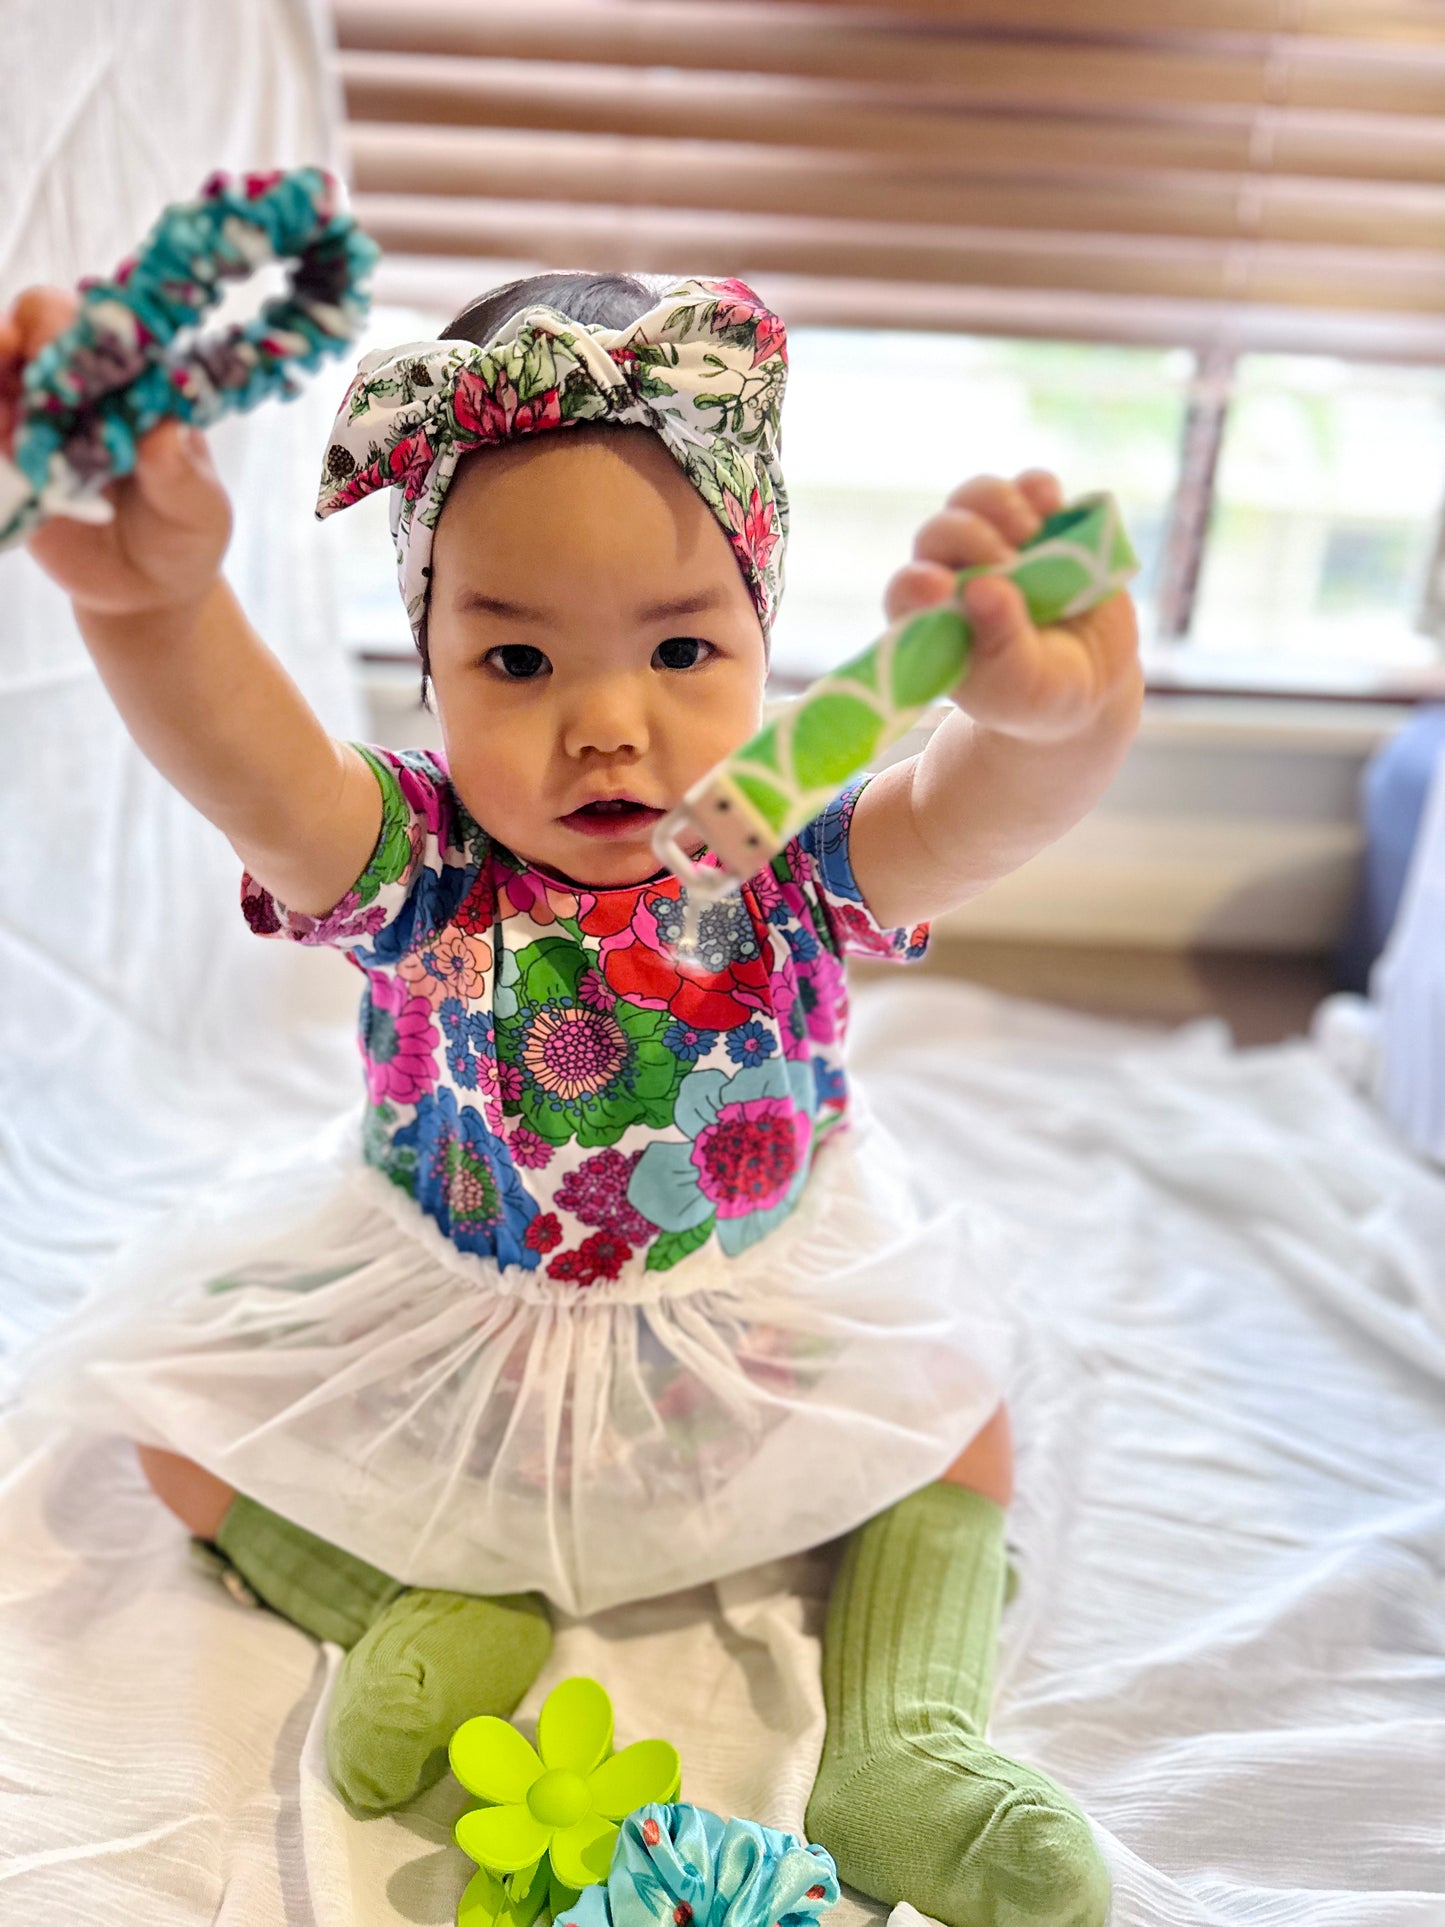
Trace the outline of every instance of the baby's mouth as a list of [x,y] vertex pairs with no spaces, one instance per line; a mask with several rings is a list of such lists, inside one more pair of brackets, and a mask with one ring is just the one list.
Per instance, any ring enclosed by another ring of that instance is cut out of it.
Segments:
[[649,831],[665,812],[629,798],[612,798],[593,801],[561,817],[559,821],[574,832],[594,838],[623,840],[636,837]]

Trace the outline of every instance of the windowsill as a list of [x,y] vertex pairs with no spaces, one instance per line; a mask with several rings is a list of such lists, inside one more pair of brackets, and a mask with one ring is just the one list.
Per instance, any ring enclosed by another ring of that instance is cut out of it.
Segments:
[[1360,659],[1293,659],[1287,656],[1229,655],[1186,648],[1175,651],[1145,650],[1143,657],[1147,689],[1153,695],[1264,699],[1272,701],[1348,702],[1408,705],[1427,700],[1445,700],[1445,661],[1384,663]]

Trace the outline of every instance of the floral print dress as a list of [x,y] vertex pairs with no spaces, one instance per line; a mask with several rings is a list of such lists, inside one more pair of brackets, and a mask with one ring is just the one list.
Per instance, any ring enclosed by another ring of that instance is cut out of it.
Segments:
[[682,886],[666,872],[642,884],[590,890],[563,884],[528,866],[486,836],[451,785],[441,756],[360,745],[383,790],[383,823],[375,852],[355,885],[324,919],[291,912],[248,876],[243,883],[243,911],[257,934],[341,947],[365,977],[359,1038],[368,1095],[365,1158],[412,1198],[458,1248],[586,1289],[629,1272],[665,1272],[711,1241],[732,1258],[764,1237],[794,1209],[818,1150],[847,1116],[845,955],[908,959],[924,955],[928,927],[882,929],[864,904],[849,862],[849,824],[864,781],[856,781],[740,893],[703,910],[697,963],[681,964]]
[[994,1410],[1008,1342],[996,1249],[978,1213],[923,1195],[908,1160],[844,1070],[845,956],[919,957],[927,931],[881,928],[860,896],[848,856],[855,784],[737,896],[703,912],[698,958],[680,964],[681,888],[670,875],[599,891],[560,884],[495,844],[464,808],[436,755],[365,748],[385,801],[378,844],[357,883],[325,918],[297,915],[247,877],[244,913],[261,936],[340,948],[360,974],[364,1095],[306,1142],[243,1147],[226,1181],[198,1188],[118,1254],[89,1303],[32,1360],[32,1398],[51,1416],[188,1456],[253,1498],[406,1584],[493,1595],[537,1589],[574,1614],[674,1591],[832,1539],[942,1472]]

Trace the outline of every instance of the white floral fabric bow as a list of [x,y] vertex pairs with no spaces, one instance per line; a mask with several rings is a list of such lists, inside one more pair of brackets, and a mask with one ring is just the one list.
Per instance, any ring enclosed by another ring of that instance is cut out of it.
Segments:
[[780,418],[787,371],[785,326],[743,281],[689,278],[672,285],[649,311],[621,330],[578,323],[543,305],[513,316],[485,347],[457,339],[410,343],[364,356],[334,424],[315,513],[320,520],[386,486],[392,489],[390,516],[403,600],[418,645],[427,604],[433,535],[459,461],[473,451],[528,435],[585,423],[645,426],[659,435],[719,522],[734,551],[766,635],[781,595],[788,515],[780,457]]

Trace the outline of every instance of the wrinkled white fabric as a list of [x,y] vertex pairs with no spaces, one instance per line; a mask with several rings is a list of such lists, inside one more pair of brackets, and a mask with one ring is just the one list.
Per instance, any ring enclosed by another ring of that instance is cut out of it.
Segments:
[[[1011,1287],[1018,1352],[1008,1388],[1019,1449],[1019,1494],[1011,1519],[1021,1586],[1004,1616],[993,1739],[1067,1785],[1094,1823],[1115,1878],[1115,1927],[1438,1927],[1445,1914],[1445,1494],[1445,1180],[1418,1162],[1305,1042],[1236,1054],[1211,1024],[1163,1039],[916,977],[858,996],[854,1062],[881,1118],[903,1137],[933,1198],[991,1205],[1029,1232]],[[104,1919],[110,1927],[382,1927],[450,1921],[468,1866],[448,1835],[463,1796],[446,1780],[406,1814],[355,1823],[328,1788],[321,1745],[337,1654],[271,1615],[241,1608],[188,1556],[184,1533],[150,1496],[127,1449],[61,1432],[22,1459],[11,1428],[0,1428],[0,1923]],[[683,1751],[686,1797],[777,1825],[800,1827],[823,1730],[817,1652],[830,1567],[826,1551],[563,1627],[523,1716],[567,1673],[592,1671],[614,1694],[621,1739],[666,1733]],[[150,1182],[179,1196],[196,1153],[182,1144]],[[46,1177],[57,1220],[69,1191],[64,1169]]]
[[[86,652],[66,597],[22,548],[0,554],[0,820],[5,824],[0,959],[0,1279],[27,1330],[72,1301],[115,1236],[114,1203],[140,1216],[163,1195],[155,1173],[185,1140],[197,1171],[222,1151],[239,1125],[269,1114],[284,1131],[299,1105],[338,1102],[354,1087],[354,1054],[344,1037],[307,1019],[326,974],[250,937],[237,916],[238,863],[226,840],[162,779],[130,739]],[[0,72],[0,307],[34,283],[70,286],[83,274],[109,272],[133,249],[168,202],[193,198],[209,172],[312,163],[340,169],[340,116],[324,0],[118,0],[5,0]],[[236,514],[225,569],[248,615],[331,730],[358,734],[361,708],[341,646],[333,543],[312,518],[312,476],[331,421],[342,364],[329,364],[294,400],[221,422],[207,437]],[[277,268],[233,288],[206,326],[248,318],[283,279]],[[235,1083],[269,1057],[267,1080]]]

